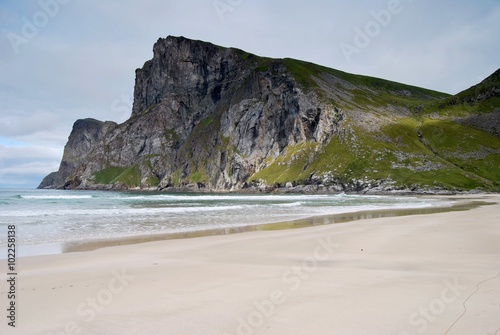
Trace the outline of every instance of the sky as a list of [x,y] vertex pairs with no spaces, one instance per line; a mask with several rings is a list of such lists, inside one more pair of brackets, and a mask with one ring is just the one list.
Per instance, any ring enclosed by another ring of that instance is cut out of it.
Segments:
[[261,56],[281,58],[289,57],[308,61],[348,72],[373,76],[453,94],[478,83],[500,67],[500,0],[311,0],[307,1],[285,0],[57,0],[0,0],[0,188],[36,188],[44,176],[58,168],[66,142],[75,120],[89,117],[121,123],[130,116],[136,68],[142,67],[144,62],[152,58],[152,46],[158,39],[171,35],[201,40],[228,47],[236,47]]

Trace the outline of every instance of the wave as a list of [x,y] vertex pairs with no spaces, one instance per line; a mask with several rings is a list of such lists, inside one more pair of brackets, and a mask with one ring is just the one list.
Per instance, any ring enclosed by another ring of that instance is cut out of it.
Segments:
[[62,200],[81,199],[89,199],[94,198],[90,195],[17,195],[16,197],[20,199],[33,200]]
[[160,195],[157,194],[153,195],[127,196],[122,196],[111,198],[115,200],[139,200],[162,201],[166,200],[177,201],[284,201],[303,200],[326,199],[332,195],[195,195],[197,194],[189,195],[180,195],[164,194]]
[[394,196],[374,195],[363,195],[341,193],[337,194],[269,194],[267,195],[253,194],[244,195],[240,194],[234,194],[230,195],[226,194],[163,194],[119,195],[108,198],[111,200],[128,201],[159,201],[180,202],[184,202],[188,203],[194,201],[222,201],[261,202],[300,201],[333,200],[338,201],[347,200],[377,200],[386,198],[391,200],[408,200],[409,197],[398,199]]
[[290,203],[276,204],[271,205],[271,206],[280,207],[297,207],[302,206],[307,203],[305,202],[301,201],[303,202],[294,202]]
[[135,217],[150,217],[166,215],[172,215],[176,217],[180,217],[185,214],[190,216],[217,215],[217,212],[235,212],[230,216],[240,217],[247,214],[254,215],[268,213],[265,215],[278,216],[283,214],[302,217],[307,216],[337,214],[348,212],[354,212],[366,210],[379,209],[398,209],[431,207],[434,205],[428,202],[416,203],[394,203],[390,204],[386,203],[362,204],[343,204],[316,206],[308,206],[307,202],[299,201],[287,203],[259,204],[247,204],[203,205],[193,206],[190,204],[183,204],[183,206],[161,207],[125,207],[103,208],[72,208],[74,209],[63,208],[50,210],[44,209],[40,210],[22,211],[4,211],[0,212],[0,217],[8,217],[29,218],[36,217],[45,221],[51,218],[62,217],[93,217],[100,221],[104,218]]
[[25,211],[4,211],[0,213],[0,217],[44,217],[46,218],[52,216],[96,216],[101,218],[106,217],[132,216],[137,215],[148,216],[162,214],[178,214],[191,213],[210,212],[236,210],[250,207],[247,205],[233,205],[231,206],[212,206],[190,207],[167,207],[153,208],[149,207],[141,208],[126,208],[96,209],[92,208],[86,209],[65,209],[48,211],[44,210],[24,212]]

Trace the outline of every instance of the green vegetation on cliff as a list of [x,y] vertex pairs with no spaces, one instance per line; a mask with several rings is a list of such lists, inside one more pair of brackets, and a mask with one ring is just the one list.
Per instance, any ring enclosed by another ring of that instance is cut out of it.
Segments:
[[439,188],[458,191],[471,190],[477,188],[500,192],[500,139],[478,130],[463,126],[449,120],[408,118],[385,126],[372,133],[356,127],[348,127],[351,131],[341,136],[334,136],[326,146],[318,150],[317,143],[307,143],[289,146],[282,156],[268,162],[267,166],[252,176],[250,180],[261,180],[270,185],[276,184],[283,185],[288,182],[295,184],[305,184],[312,175],[330,177],[321,179],[323,184],[328,179],[333,183],[349,184],[355,181],[375,185],[380,181],[390,181],[395,188],[408,189],[426,189]]
[[[261,57],[238,49],[222,47],[181,37],[169,37],[157,41],[154,47],[154,57],[136,72],[135,99],[131,117],[122,124],[87,119],[76,121],[67,144],[59,172],[44,179],[40,187],[141,187],[145,188],[174,186],[189,189],[235,190],[254,186],[259,188],[272,186],[313,185],[309,190],[346,191],[380,191],[401,190],[424,191],[446,190],[455,191],[479,190],[500,192],[500,69],[480,83],[453,96],[448,94],[382,79],[349,73],[290,58],[276,59]],[[108,166],[89,162],[114,162]]]
[[141,172],[138,167],[135,165],[129,168],[119,167],[109,167],[102,170],[94,174],[94,179],[96,184],[123,184],[131,188],[140,186],[141,182]]
[[380,126],[367,129],[352,119],[343,125],[343,131],[333,136],[325,147],[319,147],[314,143],[304,143],[288,146],[282,155],[275,159],[268,159],[264,168],[255,173],[249,180],[284,186],[287,182],[302,184],[316,181],[320,183],[376,185],[382,181],[389,181],[394,188],[405,189],[443,189],[464,191],[478,188],[491,191],[500,191],[500,137],[458,122],[460,117],[496,112],[500,112],[499,81],[499,71],[481,83],[454,96],[429,90],[370,77],[354,75],[293,59],[284,59],[283,63],[302,87],[326,93],[320,83],[326,81],[325,76],[331,75],[350,83],[351,89],[344,89],[352,95],[349,102],[332,101],[332,103],[347,108],[357,108],[368,111],[383,111],[396,106],[407,111],[405,117],[395,115],[390,121],[380,122],[376,112],[368,118]]

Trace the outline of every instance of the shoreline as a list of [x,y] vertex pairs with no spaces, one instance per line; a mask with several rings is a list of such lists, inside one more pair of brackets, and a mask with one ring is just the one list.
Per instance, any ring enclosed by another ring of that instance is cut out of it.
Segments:
[[[115,236],[108,236],[97,238],[89,237],[67,242],[48,242],[40,244],[20,244],[17,257],[24,257],[86,251],[107,247],[173,239],[181,239],[207,236],[224,235],[257,231],[299,228],[320,225],[333,224],[370,218],[386,217],[432,213],[454,210],[463,207],[467,200],[476,201],[480,198],[487,198],[488,194],[475,195],[463,194],[454,196],[432,195],[401,195],[392,197],[404,199],[421,199],[408,202],[405,206],[392,208],[383,206],[379,209],[375,208],[365,209],[347,207],[332,214],[320,214],[320,213],[298,216],[294,219],[292,218],[260,223],[249,222],[209,228],[202,228],[169,232],[155,232],[131,235]],[[419,206],[419,201],[425,201],[425,199],[438,199],[444,203],[436,204],[429,203],[427,207]],[[0,260],[5,258],[7,248],[0,248]],[[368,197],[386,197],[390,199],[391,195],[364,195]],[[144,192],[112,191],[116,193],[131,193],[144,194]],[[363,197],[363,195],[342,193],[346,196],[352,196]],[[280,196],[284,194],[267,194],[262,196]],[[246,194],[232,193],[232,195],[248,196]],[[205,195],[200,192],[195,195]],[[295,196],[289,194],[283,196]],[[211,194],[217,196],[220,194]]]
[[[273,222],[215,228],[163,233],[155,233],[129,236],[107,237],[96,239],[91,238],[79,241],[65,242],[53,242],[41,244],[23,244],[18,246],[21,253],[18,252],[17,258],[58,254],[73,252],[79,252],[90,251],[102,248],[176,239],[198,238],[198,237],[237,234],[256,231],[283,230],[342,223],[366,219],[427,214],[469,209],[475,207],[488,204],[487,200],[489,196],[495,196],[495,194],[482,193],[484,194],[436,195],[392,195],[403,197],[411,197],[446,200],[455,203],[433,205],[429,207],[414,207],[371,209],[361,210],[357,209],[333,214],[322,214],[299,218]],[[5,259],[6,249],[0,248],[1,253],[0,260]],[[391,197],[391,195],[365,195],[369,197],[374,196]],[[143,193],[139,189],[133,192]],[[112,191],[116,192],[130,192],[128,191]],[[156,192],[162,194],[165,192]],[[278,196],[283,194],[275,194]],[[363,195],[353,194],[357,196]]]
[[167,187],[163,188],[153,187],[124,187],[121,185],[96,184],[91,187],[75,188],[37,187],[36,190],[88,191],[132,192],[143,193],[174,194],[184,193],[189,194],[230,194],[273,195],[335,195],[339,194],[354,195],[415,196],[459,196],[493,194],[500,194],[500,192],[493,192],[480,189],[464,190],[457,190],[441,188],[418,188],[414,189],[406,188],[398,188],[390,187],[385,189],[377,187],[355,189],[355,187],[336,187],[335,185],[327,186],[319,184],[312,184],[298,185],[290,187],[271,185],[252,186],[240,188],[228,189],[222,189],[201,187],[196,184],[189,184],[183,187]]
[[[452,197],[468,203],[479,200],[472,209],[441,212],[432,214],[372,218],[340,224],[319,225],[295,229],[255,231],[242,234],[158,241],[109,247],[88,251],[18,258],[17,311],[19,316],[16,326],[18,332],[36,335],[68,333],[95,334],[161,334],[224,335],[230,334],[277,335],[350,333],[355,334],[497,334],[500,329],[498,314],[500,303],[500,195]],[[8,302],[6,282],[0,285],[0,301]],[[5,320],[0,326],[0,332],[11,330]]]
[[[222,228],[208,229],[193,231],[121,237],[114,239],[108,239],[67,243],[62,245],[61,253],[93,251],[102,248],[169,240],[176,239],[185,239],[209,236],[228,235],[259,231],[282,230],[311,227],[321,225],[325,225],[336,224],[369,219],[432,214],[456,211],[465,211],[482,206],[495,204],[494,203],[474,198],[466,198],[470,195],[461,195],[459,199],[448,196],[428,195],[428,197],[435,197],[449,199],[453,201],[461,200],[450,206],[443,206],[416,208],[378,209],[357,211],[326,215],[318,215],[299,219],[251,225]],[[481,197],[488,195],[482,194]]]

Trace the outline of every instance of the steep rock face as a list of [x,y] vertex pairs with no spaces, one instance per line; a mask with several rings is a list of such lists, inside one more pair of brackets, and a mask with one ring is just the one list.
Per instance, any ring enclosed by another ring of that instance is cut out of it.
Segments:
[[48,175],[41,183],[40,188],[121,189],[133,188],[199,190],[271,189],[279,186],[290,191],[318,191],[456,190],[480,188],[491,190],[500,189],[500,139],[485,132],[498,136],[498,105],[498,72],[479,85],[454,96],[375,78],[354,75],[297,60],[261,58],[237,49],[222,47],[177,36],[158,40],[153,49],[153,58],[136,71],[133,108],[130,119],[121,124],[88,119],[76,121],[66,146],[59,171]]
[[79,186],[81,182],[81,178],[80,173],[86,169],[87,158],[94,148],[100,144],[103,139],[107,136],[110,130],[115,128],[117,124],[113,122],[104,122],[93,119],[82,119],[75,122],[67,143],[65,147],[62,160],[58,171],[47,176],[41,183],[39,188],[54,187],[74,188]]
[[135,185],[123,185],[113,180],[117,187],[133,186],[154,187],[157,180],[161,187],[178,186],[195,183],[208,188],[219,189],[241,188],[249,177],[261,167],[266,156],[279,155],[288,145],[310,140],[324,143],[335,130],[341,118],[342,112],[322,103],[314,92],[303,93],[293,77],[279,61],[269,61],[266,68],[256,71],[260,61],[254,56],[235,49],[221,48],[207,43],[180,38],[168,37],[157,42],[154,47],[154,58],[137,70],[132,117],[121,125],[100,122],[95,120],[77,120],[70,136],[58,174],[43,181],[40,187],[89,188],[99,187],[94,177],[96,173],[108,167],[137,167],[135,174],[140,171],[140,182]]

